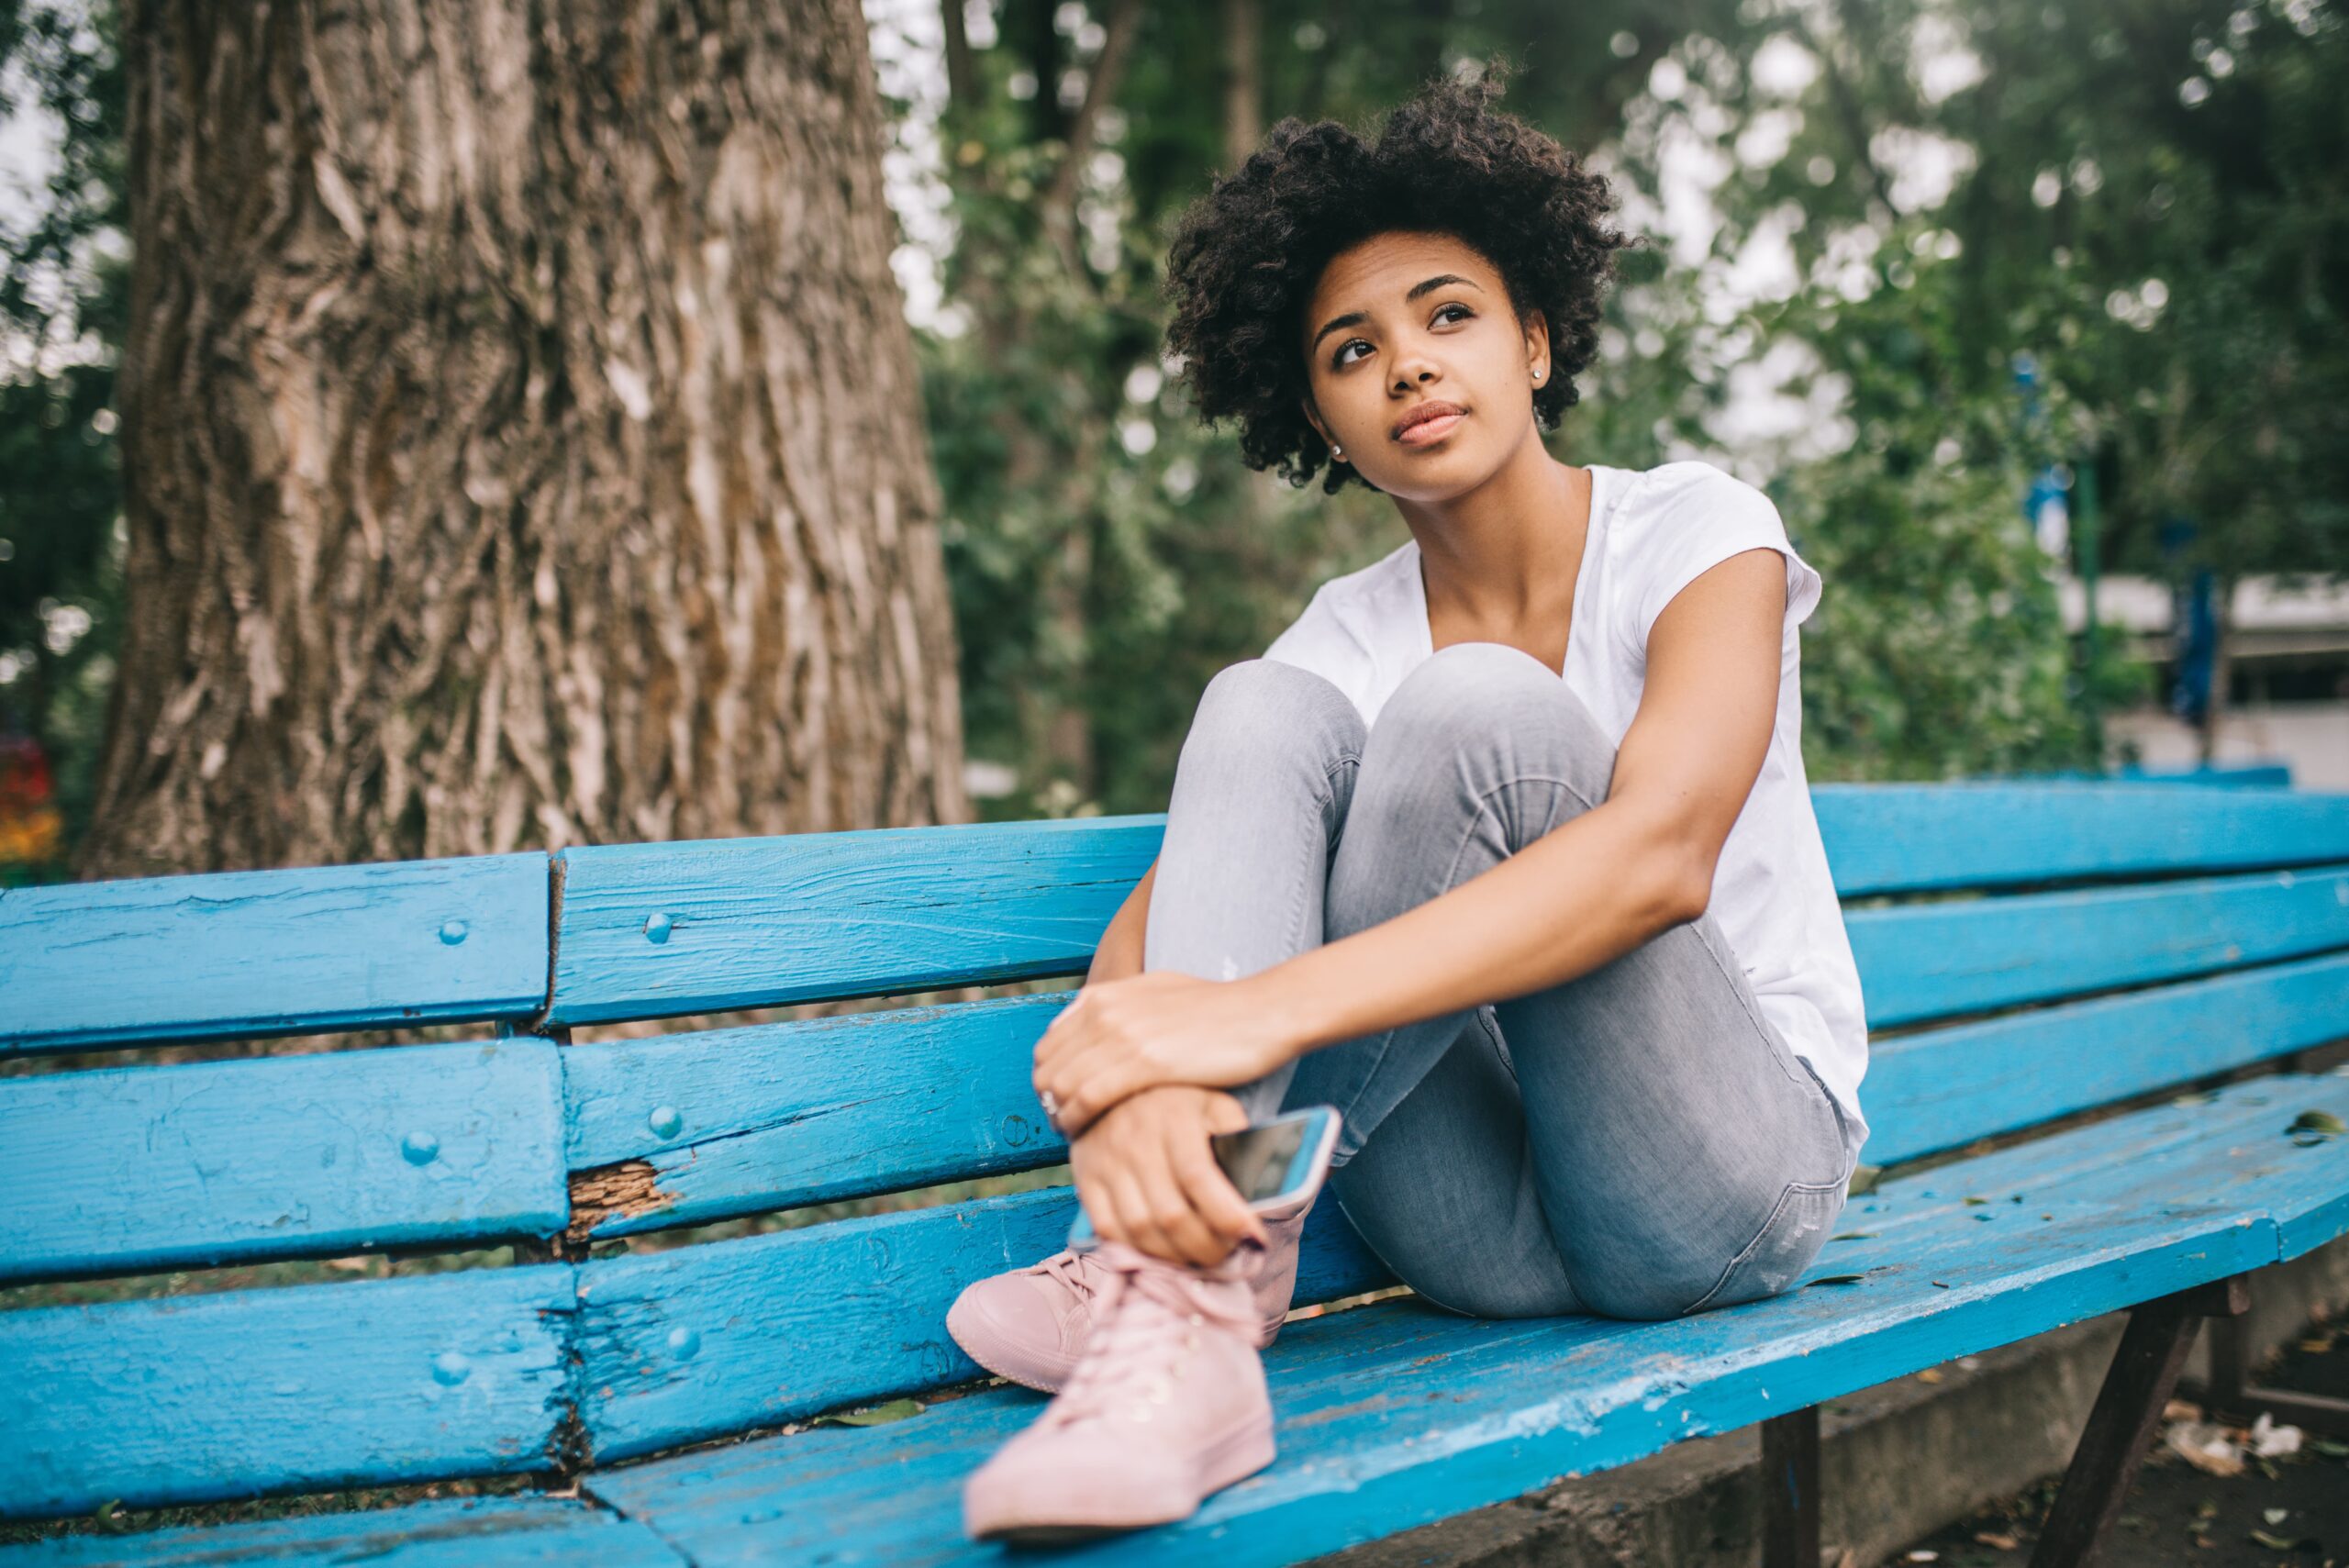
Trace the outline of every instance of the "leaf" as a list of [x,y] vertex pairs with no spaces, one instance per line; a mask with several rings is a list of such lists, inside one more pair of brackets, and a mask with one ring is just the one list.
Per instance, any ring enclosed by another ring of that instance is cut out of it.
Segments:
[[2296,1551],[2305,1546],[2312,1550],[2320,1548],[2320,1543],[2312,1539],[2282,1537],[2263,1529],[2254,1529],[2249,1531],[2249,1539],[2265,1547],[2278,1551]]
[[836,1425],[852,1427],[867,1427],[896,1421],[922,1413],[926,1407],[918,1401],[909,1398],[900,1398],[863,1409],[820,1416],[810,1421],[809,1425]]
[[1882,1168],[1865,1164],[1855,1165],[1854,1177],[1847,1186],[1847,1195],[1860,1195],[1875,1192],[1878,1184]]
[[2210,1103],[2211,1096],[2205,1093],[2188,1093],[2173,1097],[2168,1103],[2173,1106],[2188,1106]]
[[2324,1133],[2338,1134],[2349,1132],[2349,1123],[2345,1123],[2342,1118],[2329,1111],[2319,1109],[2311,1109],[2301,1112],[2291,1124],[2291,1130],[2310,1129]]
[[1820,1276],[1806,1282],[1806,1285],[1838,1284],[1849,1284],[1862,1281],[1866,1277],[1865,1273],[1842,1273]]
[[1990,1200],[1980,1196],[1967,1195],[1962,1200],[1966,1207],[1978,1207],[1987,1205]]
[[2310,1445],[2316,1452],[2327,1457],[2339,1458],[2349,1457],[2349,1443],[2328,1439],[2316,1439],[2311,1440]]
[[1865,1231],[1848,1231],[1831,1236],[1830,1240],[1839,1240],[1873,1238],[1876,1233]]

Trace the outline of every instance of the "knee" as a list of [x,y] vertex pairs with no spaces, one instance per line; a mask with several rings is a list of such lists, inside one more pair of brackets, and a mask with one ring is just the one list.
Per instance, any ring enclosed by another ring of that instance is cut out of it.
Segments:
[[1289,664],[1260,658],[1235,662],[1219,671],[1205,687],[1183,749],[1186,759],[1201,751],[1213,752],[1220,767],[1238,758],[1302,756],[1325,763],[1360,753],[1365,736],[1364,724],[1352,701],[1326,678]]
[[1379,712],[1373,740],[1387,763],[1449,771],[1464,760],[1481,759],[1566,778],[1594,799],[1604,793],[1615,750],[1588,707],[1542,662],[1514,647],[1487,641],[1449,645],[1424,661],[1407,676]]

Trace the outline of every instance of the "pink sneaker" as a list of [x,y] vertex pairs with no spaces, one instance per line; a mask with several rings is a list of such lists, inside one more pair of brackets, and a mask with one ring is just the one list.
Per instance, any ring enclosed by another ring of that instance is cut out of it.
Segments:
[[[1092,1251],[1063,1250],[1040,1262],[974,1282],[959,1295],[944,1319],[950,1335],[974,1362],[996,1374],[1047,1393],[1062,1389],[1085,1347],[1108,1272]],[[1261,1215],[1273,1246],[1251,1262],[1249,1278],[1259,1319],[1252,1343],[1260,1350],[1274,1342],[1293,1298],[1302,1229],[1319,1190],[1318,1186],[1286,1210]],[[1252,1246],[1234,1249],[1233,1259],[1255,1251]]]
[[1107,1240],[1094,1250],[1100,1285],[1090,1305],[1096,1329],[1063,1388],[1035,1420],[965,1479],[963,1523],[972,1539],[1030,1545],[1061,1544],[1187,1518],[1206,1496],[1269,1465],[1275,1455],[1270,1400],[1255,1338],[1261,1321],[1248,1283],[1256,1246],[1246,1241],[1212,1271],[1169,1262]]

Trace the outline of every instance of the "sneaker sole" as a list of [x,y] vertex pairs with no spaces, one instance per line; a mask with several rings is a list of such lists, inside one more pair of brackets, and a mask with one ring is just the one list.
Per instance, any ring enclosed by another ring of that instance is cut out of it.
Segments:
[[1005,1522],[974,1530],[973,1540],[1022,1546],[1053,1546],[1073,1544],[1188,1518],[1208,1496],[1269,1466],[1277,1455],[1269,1422],[1250,1426],[1214,1444],[1203,1470],[1198,1495],[1189,1507],[1177,1513],[1109,1519],[1072,1519]]

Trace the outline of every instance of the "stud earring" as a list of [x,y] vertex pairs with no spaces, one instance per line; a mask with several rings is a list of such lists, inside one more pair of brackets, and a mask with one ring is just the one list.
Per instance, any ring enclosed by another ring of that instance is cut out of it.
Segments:
[[1344,455],[1341,448],[1332,446],[1332,458],[1343,462]]

